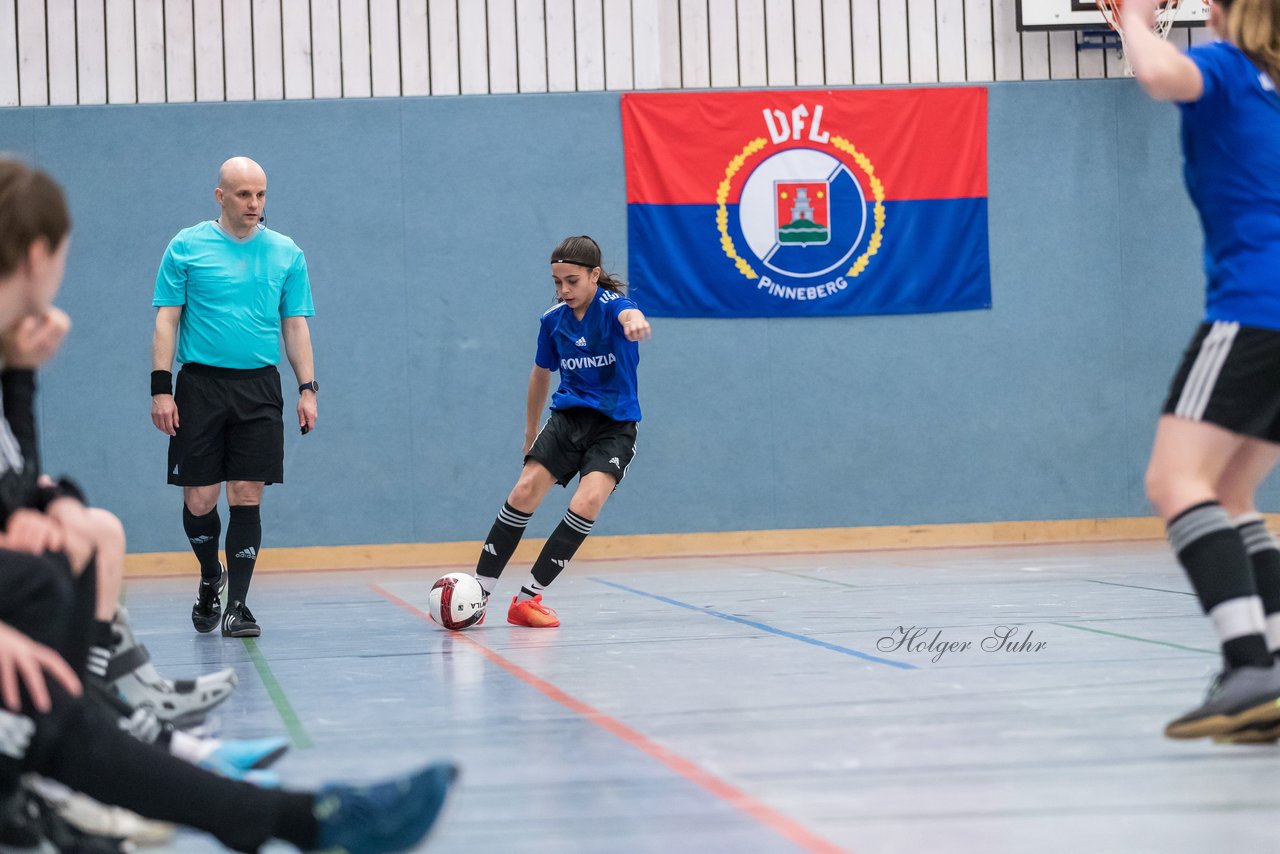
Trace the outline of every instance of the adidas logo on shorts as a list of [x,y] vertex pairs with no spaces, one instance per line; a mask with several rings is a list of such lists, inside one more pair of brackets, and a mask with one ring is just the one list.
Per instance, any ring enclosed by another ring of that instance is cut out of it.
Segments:
[[618,468],[621,468],[620,464],[620,460],[617,456],[609,460],[610,463],[614,465]]

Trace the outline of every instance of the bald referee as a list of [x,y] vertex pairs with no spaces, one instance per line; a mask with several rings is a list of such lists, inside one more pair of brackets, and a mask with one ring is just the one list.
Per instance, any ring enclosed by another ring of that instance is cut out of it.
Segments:
[[[262,539],[260,506],[265,485],[283,482],[284,443],[282,382],[277,369],[281,336],[298,385],[297,422],[304,433],[316,426],[318,389],[307,317],[315,313],[304,254],[293,240],[262,225],[267,183],[264,170],[248,157],[235,157],[222,164],[214,197],[221,210],[219,217],[180,231],[167,246],[156,279],[153,304],[157,309],[152,362],[152,422],[169,437],[168,483],[184,488],[183,527],[200,565],[201,579],[191,615],[195,630],[207,634],[220,624],[223,637],[258,637],[261,629],[245,602]],[[221,524],[217,503],[225,481],[229,508],[224,567],[217,558]],[[175,390],[171,371],[176,348],[180,369]],[[228,588],[226,614],[222,613],[220,594]]]

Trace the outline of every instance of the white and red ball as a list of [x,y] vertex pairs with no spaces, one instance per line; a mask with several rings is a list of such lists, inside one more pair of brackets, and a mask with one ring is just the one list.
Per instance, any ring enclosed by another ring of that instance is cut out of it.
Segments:
[[434,622],[449,630],[462,630],[478,624],[483,618],[485,611],[485,599],[483,590],[474,576],[464,573],[448,573],[437,580],[430,591],[428,613]]

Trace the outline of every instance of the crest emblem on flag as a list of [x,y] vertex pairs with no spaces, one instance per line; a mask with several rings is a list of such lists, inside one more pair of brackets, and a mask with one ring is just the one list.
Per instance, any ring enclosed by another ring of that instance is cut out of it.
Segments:
[[777,240],[779,244],[820,245],[828,242],[830,234],[829,204],[830,188],[826,180],[805,182],[775,181],[775,193],[777,205]]

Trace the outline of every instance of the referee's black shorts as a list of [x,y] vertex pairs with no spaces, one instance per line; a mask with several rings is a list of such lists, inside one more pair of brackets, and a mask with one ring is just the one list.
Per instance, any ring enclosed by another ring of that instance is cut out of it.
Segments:
[[1222,321],[1201,324],[1193,337],[1173,381],[1163,412],[1189,420],[1210,423],[1238,434],[1280,444],[1280,331]]
[[609,473],[620,483],[635,454],[637,423],[633,421],[616,421],[597,410],[586,408],[554,410],[526,456],[524,461],[535,460],[548,469],[561,486],[567,486],[576,475],[599,471]]
[[168,483],[181,486],[206,486],[232,480],[256,481],[268,484],[283,482],[284,462],[283,401],[279,374],[275,366],[243,370],[222,368],[190,363],[183,366],[177,377],[175,395],[179,424],[176,435],[170,438],[168,457]]

